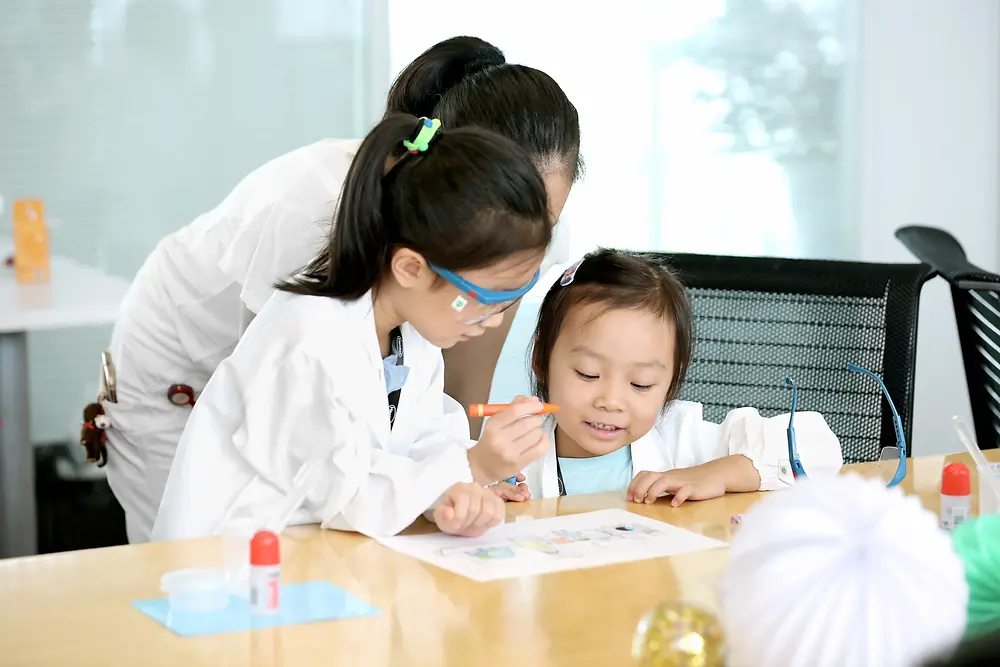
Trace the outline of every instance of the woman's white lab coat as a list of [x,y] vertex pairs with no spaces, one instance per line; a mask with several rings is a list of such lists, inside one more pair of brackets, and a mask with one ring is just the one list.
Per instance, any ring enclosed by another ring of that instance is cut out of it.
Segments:
[[[214,370],[232,352],[252,315],[259,312],[272,294],[274,283],[291,275],[312,260],[325,244],[342,185],[360,141],[328,139],[285,154],[247,175],[220,205],[162,240],[141,267],[122,306],[109,349],[117,372],[117,404],[101,403],[109,416],[107,477],[112,489],[125,511],[129,541],[147,541],[178,443],[191,409],[175,406],[166,397],[171,384],[187,384],[200,396]],[[568,259],[567,225],[559,224],[542,269]]]
[[[642,471],[663,472],[674,469],[691,467],[730,455],[744,455],[751,461],[760,475],[762,492],[791,486],[795,482],[788,460],[786,433],[788,414],[765,418],[754,408],[740,408],[730,412],[720,425],[703,419],[702,404],[675,400],[667,408],[650,431],[631,445],[633,476]],[[833,474],[843,466],[842,450],[838,438],[830,429],[822,415],[815,412],[797,412],[795,419],[796,442],[799,456],[807,473],[816,475]],[[543,425],[549,435],[550,447],[546,454],[523,471],[533,497],[551,498],[559,496],[555,434],[555,415],[549,415]]]
[[468,437],[468,421],[461,407],[443,392],[443,362],[441,352],[405,323],[402,328],[405,365],[410,369],[401,393],[394,426],[390,432],[386,386],[369,295],[353,302],[277,293],[253,321],[231,357],[223,361],[202,394],[183,433],[152,532],[154,541],[211,535],[224,529],[228,521],[251,518],[266,522],[279,512],[300,467],[316,462],[323,470],[303,509],[295,515],[294,523],[320,522],[326,527],[379,536],[396,534],[434,504],[451,484],[473,481],[466,454],[473,442]]

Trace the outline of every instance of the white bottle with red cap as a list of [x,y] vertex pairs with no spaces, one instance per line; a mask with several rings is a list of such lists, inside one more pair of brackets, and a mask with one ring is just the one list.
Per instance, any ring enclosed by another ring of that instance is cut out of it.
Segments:
[[276,534],[267,530],[261,530],[254,535],[250,543],[249,602],[251,614],[266,615],[277,613],[279,609],[281,572],[280,561],[280,540]]
[[964,464],[959,462],[953,462],[945,466],[942,473],[940,512],[940,524],[943,529],[951,531],[970,518],[972,501],[970,474],[968,467]]

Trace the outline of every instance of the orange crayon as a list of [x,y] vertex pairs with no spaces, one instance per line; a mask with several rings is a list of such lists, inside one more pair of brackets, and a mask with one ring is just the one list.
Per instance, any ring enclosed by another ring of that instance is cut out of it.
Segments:
[[[510,407],[511,404],[470,404],[468,411],[469,417],[489,417],[506,408]],[[550,414],[558,411],[559,407],[555,405],[547,403],[542,403],[542,410],[535,414]]]

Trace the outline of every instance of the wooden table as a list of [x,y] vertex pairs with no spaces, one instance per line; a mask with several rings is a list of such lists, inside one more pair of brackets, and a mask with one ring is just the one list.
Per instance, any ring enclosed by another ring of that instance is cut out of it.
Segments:
[[[285,583],[325,579],[372,603],[383,612],[373,617],[205,637],[178,638],[130,606],[133,600],[157,596],[161,573],[184,567],[221,565],[223,542],[217,538],[91,550],[0,561],[0,663],[14,665],[133,666],[166,665],[184,667],[339,665],[363,667],[414,666],[495,667],[505,661],[515,661],[518,667],[564,666],[575,667],[630,665],[630,640],[642,614],[662,601],[680,596],[714,606],[711,589],[729,553],[725,550],[491,583],[476,583],[399,554],[358,535],[301,527],[288,530],[282,540]],[[672,508],[665,502],[646,507],[625,502],[623,493],[582,496],[509,505],[508,521],[620,507],[724,540],[731,538],[730,517],[746,511],[763,494],[744,494]],[[946,457],[912,459],[905,489],[919,494],[927,508],[937,511],[940,472]],[[879,474],[871,465],[854,467],[863,474]],[[411,531],[429,531],[428,525],[414,526]]]

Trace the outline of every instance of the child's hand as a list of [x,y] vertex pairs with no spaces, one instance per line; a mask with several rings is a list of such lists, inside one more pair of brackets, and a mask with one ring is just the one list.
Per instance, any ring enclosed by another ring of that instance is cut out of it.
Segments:
[[542,403],[537,398],[518,396],[511,405],[487,420],[483,433],[477,444],[469,450],[468,457],[475,481],[485,485],[509,478],[543,456],[549,447],[548,435],[542,430],[543,416],[537,414],[542,408]]
[[661,495],[668,494],[672,495],[671,505],[676,507],[688,500],[704,500],[724,496],[727,490],[725,478],[720,474],[695,468],[676,469],[665,472],[656,472],[642,471],[638,473],[629,486],[627,497],[631,502],[653,504]]
[[526,484],[524,484],[525,478],[524,474],[518,473],[516,476],[516,486],[505,481],[489,487],[497,496],[506,501],[519,502],[530,500],[531,494]]
[[495,493],[475,483],[456,483],[445,492],[444,496],[433,512],[434,521],[442,532],[458,536],[477,537],[504,520],[506,510],[503,502]]

